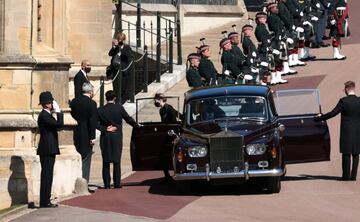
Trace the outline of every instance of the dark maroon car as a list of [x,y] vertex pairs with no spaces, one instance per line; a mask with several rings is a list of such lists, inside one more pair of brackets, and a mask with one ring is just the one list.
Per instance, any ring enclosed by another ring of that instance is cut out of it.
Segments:
[[173,169],[173,178],[178,181],[195,180],[205,180],[215,184],[224,181],[232,183],[244,182],[255,178],[264,181],[269,193],[280,193],[281,185],[281,178],[286,172],[286,163],[298,163],[330,160],[330,139],[328,127],[325,121],[315,122],[313,118],[320,110],[318,90],[309,89],[280,91],[273,93],[270,88],[262,86],[235,85],[237,86],[208,87],[189,91],[185,94],[182,123],[176,124],[165,124],[158,122],[140,122],[144,126],[133,130],[131,144],[131,157],[134,171]]

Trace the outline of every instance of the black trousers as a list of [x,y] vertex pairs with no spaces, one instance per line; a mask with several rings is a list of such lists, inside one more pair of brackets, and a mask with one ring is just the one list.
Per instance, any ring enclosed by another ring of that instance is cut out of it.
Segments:
[[93,153],[91,149],[86,156],[85,155],[82,159],[82,177],[87,180],[88,184],[89,183],[90,173],[91,161],[92,155]]
[[[342,178],[345,179],[356,179],[358,166],[359,162],[359,154],[342,154],[342,167],[343,173]],[[350,171],[351,155],[352,157],[352,163],[351,174],[350,176]]]
[[40,158],[41,168],[41,172],[40,193],[40,206],[45,206],[49,204],[50,204],[51,191],[52,187],[53,177],[53,173],[56,155],[50,155],[42,156],[41,154]]
[[[104,187],[110,187],[111,180],[110,171],[110,162],[103,162],[102,177],[103,177]],[[118,163],[113,163],[113,175],[114,187],[119,187],[121,184],[121,166],[120,162],[116,162]]]

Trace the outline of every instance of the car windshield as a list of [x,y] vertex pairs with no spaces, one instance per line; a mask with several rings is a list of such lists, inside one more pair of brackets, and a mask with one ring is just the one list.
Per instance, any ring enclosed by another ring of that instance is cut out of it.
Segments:
[[186,120],[187,124],[191,124],[220,119],[225,119],[234,118],[242,120],[246,120],[263,121],[267,120],[266,101],[264,97],[254,96],[225,96],[221,97],[217,97],[201,99],[197,100],[193,100],[188,103],[186,107]]

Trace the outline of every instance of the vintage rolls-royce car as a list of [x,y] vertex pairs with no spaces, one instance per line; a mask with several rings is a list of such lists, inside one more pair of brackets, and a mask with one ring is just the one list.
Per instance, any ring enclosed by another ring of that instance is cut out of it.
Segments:
[[330,136],[326,122],[315,122],[313,117],[320,112],[319,95],[318,90],[288,90],[273,92],[269,87],[263,86],[234,85],[230,86],[210,87],[191,90],[185,93],[182,122],[177,124],[164,124],[160,122],[140,122],[143,126],[133,130],[131,141],[131,157],[133,170],[137,171],[169,169],[173,169],[173,178],[179,181],[194,180],[205,180],[214,183],[224,180],[236,183],[258,178],[265,182],[265,187],[269,193],[279,193],[281,188],[281,177],[286,173],[286,163],[298,163],[330,160]]

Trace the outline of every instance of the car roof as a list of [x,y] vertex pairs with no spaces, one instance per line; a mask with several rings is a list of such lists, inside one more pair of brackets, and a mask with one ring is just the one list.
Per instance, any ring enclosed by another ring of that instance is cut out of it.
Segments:
[[270,89],[270,88],[266,86],[254,85],[229,85],[225,86],[213,86],[194,89],[191,90],[185,93],[185,101],[189,101],[190,100],[221,96],[228,95],[240,95],[261,96],[265,96],[269,93]]

